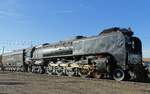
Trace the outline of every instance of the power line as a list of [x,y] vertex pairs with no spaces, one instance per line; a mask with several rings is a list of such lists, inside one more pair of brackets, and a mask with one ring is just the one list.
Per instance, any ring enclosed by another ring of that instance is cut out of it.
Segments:
[[16,45],[14,46],[18,45],[16,46],[21,45],[22,46],[27,45],[31,45],[35,44],[35,45],[43,43],[44,42],[34,41],[16,41],[4,40],[0,40],[0,45],[7,45],[12,46]]
[[22,49],[30,47],[34,47],[32,46],[42,44],[45,42],[33,41],[20,41],[6,40],[0,40],[0,52],[2,53],[11,52],[15,50]]

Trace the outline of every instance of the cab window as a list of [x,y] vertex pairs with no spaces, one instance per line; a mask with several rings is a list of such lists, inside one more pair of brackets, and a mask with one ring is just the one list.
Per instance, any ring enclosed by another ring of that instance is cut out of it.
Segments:
[[132,37],[131,40],[131,44],[130,45],[131,49],[131,53],[141,53],[141,48],[142,50],[141,46],[141,42],[138,38],[134,37]]

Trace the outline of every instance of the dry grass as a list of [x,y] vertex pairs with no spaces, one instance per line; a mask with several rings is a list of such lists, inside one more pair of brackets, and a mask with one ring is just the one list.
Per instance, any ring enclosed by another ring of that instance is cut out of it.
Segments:
[[148,62],[150,62],[150,58],[143,58],[143,61]]
[[148,83],[129,82],[125,81],[119,82],[112,80],[101,79],[99,80],[86,79],[70,77],[61,77],[44,75],[36,74],[25,73],[7,72],[3,72],[5,73],[0,72],[0,94],[150,94],[150,84]]

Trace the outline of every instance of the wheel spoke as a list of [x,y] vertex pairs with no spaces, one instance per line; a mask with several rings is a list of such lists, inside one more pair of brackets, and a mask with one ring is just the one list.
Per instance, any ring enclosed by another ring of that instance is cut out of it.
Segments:
[[56,73],[59,77],[60,76],[63,74],[63,67],[60,67],[60,66],[56,68]]
[[70,77],[74,76],[75,73],[73,68],[67,68],[66,70],[66,74]]
[[52,75],[53,71],[53,67],[49,65],[46,70],[47,74]]
[[78,72],[79,76],[82,76],[80,77],[85,78],[89,76],[90,74],[89,70],[87,69],[79,69],[79,74]]

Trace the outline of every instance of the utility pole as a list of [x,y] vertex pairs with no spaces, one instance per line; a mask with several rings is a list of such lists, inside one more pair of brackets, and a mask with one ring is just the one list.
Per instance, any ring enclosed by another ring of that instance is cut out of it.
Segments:
[[33,41],[30,41],[30,45],[32,49],[33,46]]
[[4,54],[5,48],[5,46],[3,46],[2,49],[2,54]]

